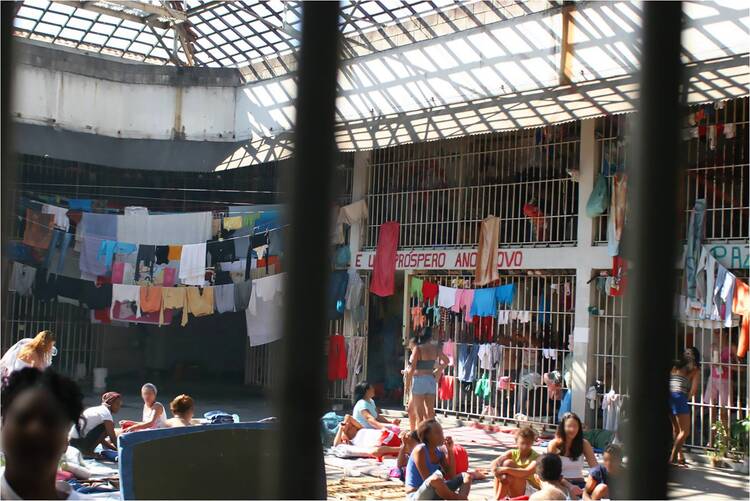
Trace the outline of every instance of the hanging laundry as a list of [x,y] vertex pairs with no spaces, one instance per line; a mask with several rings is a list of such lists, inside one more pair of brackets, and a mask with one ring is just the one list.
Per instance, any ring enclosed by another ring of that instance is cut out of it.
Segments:
[[75,278],[58,275],[56,284],[57,290],[57,302],[69,304],[76,306],[80,306],[80,303],[82,287],[85,281]]
[[457,289],[455,303],[452,309],[453,312],[459,313],[463,310],[465,313],[464,321],[468,323],[472,321],[471,313],[471,309],[473,302],[475,293],[474,289]]
[[136,313],[136,317],[141,317],[140,296],[140,287],[135,285],[113,284],[112,293],[112,302],[110,310],[110,316],[113,315],[115,304],[119,302],[123,303],[127,302],[135,304]]
[[399,237],[400,226],[398,222],[392,221],[381,224],[379,231],[379,236],[375,255],[370,287],[371,292],[381,297],[385,297],[393,295],[395,291],[395,281],[396,259]]
[[334,252],[333,263],[333,269],[345,269],[349,267],[351,260],[351,252],[349,246],[345,245],[341,245],[336,248]]
[[476,368],[478,360],[478,353],[479,345],[473,344],[458,344],[458,379],[463,382],[472,383],[476,378]]
[[112,303],[112,284],[101,284],[101,285],[88,281],[84,281],[80,294],[80,302],[93,310],[104,310],[108,311]]
[[616,432],[619,426],[620,412],[622,404],[622,399],[620,395],[615,393],[613,389],[602,396],[602,401],[601,406],[603,410],[603,426],[605,430]]
[[162,264],[169,264],[169,246],[162,245],[155,247],[155,262],[157,265]]
[[351,268],[347,271],[348,277],[347,287],[345,295],[346,305],[346,309],[352,310],[360,305],[362,296],[362,291],[364,287],[364,283],[357,270],[353,268]]
[[186,300],[188,312],[193,314],[196,317],[200,317],[214,314],[214,288],[210,286],[206,287],[186,287]]
[[234,240],[212,240],[206,243],[206,250],[210,257],[209,261],[211,266],[216,267],[221,262],[232,262],[236,260]]
[[687,234],[687,243],[685,251],[684,267],[686,290],[686,296],[691,299],[696,299],[696,274],[702,248],[702,243],[705,231],[705,221],[704,217],[706,205],[705,199],[697,199],[694,204],[694,208],[691,214]]
[[750,330],[750,286],[741,280],[736,280],[734,297],[732,307],[732,311],[736,314],[742,316],[739,340],[736,353],[739,358],[744,358],[747,354]]
[[37,212],[31,209],[26,209],[26,217],[23,241],[25,245],[41,249],[48,249],[52,236],[54,221],[54,215]]
[[484,399],[490,398],[491,390],[491,385],[489,380],[486,374],[484,374],[479,381],[477,381],[475,389],[475,395]]
[[500,346],[493,343],[480,345],[478,352],[479,368],[486,370],[494,370],[499,361],[500,353]]
[[164,324],[164,310],[171,309],[182,309],[181,327],[187,325],[188,320],[187,301],[187,296],[186,294],[187,288],[183,287],[162,287],[162,307],[160,313],[159,324],[160,326]]
[[498,325],[506,325],[509,323],[510,317],[510,311],[506,310],[500,310],[498,313],[498,318],[497,316],[498,321]]
[[250,301],[245,312],[247,334],[250,346],[256,346],[274,342],[282,338],[282,330],[283,280],[282,273],[253,281]]
[[245,311],[248,307],[249,302],[252,294],[252,280],[248,280],[246,281],[242,281],[235,283],[234,294],[235,307],[235,311]]
[[410,280],[410,285],[409,294],[410,298],[417,297],[418,303],[423,302],[423,285],[424,281],[422,279],[416,278],[412,276],[409,280]]
[[125,243],[109,240],[102,240],[97,255],[97,259],[103,261],[106,267],[107,273],[111,268],[113,259],[115,254],[130,254],[139,250],[138,246],[133,244]]
[[623,296],[625,293],[627,281],[626,277],[627,269],[627,263],[625,259],[620,256],[613,256],[612,278],[613,278],[609,292],[609,296]]
[[445,341],[442,346],[442,351],[444,355],[448,358],[448,366],[453,366],[454,364],[455,352],[455,348],[456,344],[451,341]]
[[178,260],[182,259],[181,258],[182,246],[178,245],[169,245],[168,248],[168,256],[167,256],[169,261]]
[[242,228],[242,216],[232,216],[223,218],[223,230],[236,230]]
[[424,279],[422,289],[422,295],[425,302],[429,304],[433,304],[437,298],[439,291],[438,284],[425,280]]
[[162,287],[156,286],[140,287],[140,301],[141,311],[147,313],[162,312]]
[[347,272],[342,270],[332,271],[329,280],[328,303],[328,319],[331,320],[342,318],[344,314],[346,303],[346,292],[348,284],[349,276]]
[[187,285],[203,286],[205,282],[206,256],[206,242],[194,244],[183,245],[181,254],[179,272],[179,277],[182,282]]
[[203,212],[150,215],[129,215],[117,216],[117,230],[116,237],[111,239],[126,242],[134,242],[139,244],[158,245],[193,244],[199,242],[206,242],[212,238],[212,225],[213,215],[211,211]]
[[42,204],[41,210],[42,214],[50,214],[54,216],[54,226],[57,228],[67,232],[70,226],[70,222],[67,213],[69,209],[46,204]]
[[346,339],[347,366],[348,370],[348,388],[350,393],[354,395],[356,385],[363,381],[365,376],[364,369],[364,354],[367,341],[367,337],[363,336],[353,336]]
[[492,340],[494,319],[490,316],[480,317],[475,315],[472,320],[474,331],[474,336],[477,342],[491,342]]
[[477,262],[475,272],[475,285],[485,285],[500,279],[497,265],[497,252],[499,245],[499,236],[500,218],[491,216],[484,219],[481,223],[477,255]]
[[443,375],[439,381],[438,390],[438,396],[440,400],[447,401],[453,400],[454,394],[454,389],[455,377],[451,376]]
[[496,287],[495,290],[496,300],[498,304],[505,305],[509,305],[512,303],[515,296],[516,288],[516,284],[507,284],[505,285]]
[[368,208],[365,200],[361,200],[342,207],[336,212],[335,221],[332,234],[332,240],[334,244],[339,244],[345,242],[344,233],[344,224],[351,226],[366,220],[368,216]]
[[31,295],[32,287],[35,280],[36,272],[36,268],[14,261],[9,282],[8,290],[24,296]]
[[438,306],[445,308],[450,309],[454,306],[456,297],[457,288],[447,287],[440,285],[439,287],[438,302]]
[[223,285],[217,285],[213,287],[215,304],[214,309],[217,313],[235,312],[234,289],[234,284],[225,284]]
[[338,335],[333,335],[329,337],[328,357],[328,381],[334,381],[346,379],[348,374],[347,359],[344,336]]
[[[76,240],[79,240],[86,236],[92,236],[104,240],[118,240],[117,233],[118,216],[114,214],[105,214],[84,212],[81,219],[81,223],[77,229]],[[122,242],[138,242],[136,241],[123,239]],[[80,237],[78,236],[80,230]]]
[[426,318],[423,312],[422,306],[411,307],[412,332],[425,327],[426,323]]
[[108,271],[106,264],[103,260],[98,259],[99,253],[103,240],[95,237],[86,236],[81,243],[79,263],[80,273],[96,277],[96,276],[107,275]]
[[264,277],[253,281],[251,293],[247,308],[251,315],[256,315],[258,304],[263,303],[268,303],[276,301],[278,296],[283,295],[285,275],[283,272],[278,274]]
[[611,204],[609,209],[608,226],[608,251],[610,256],[614,256],[619,255],[619,246],[625,221],[627,198],[627,176],[623,173],[619,172],[612,176],[613,187],[611,193]]
[[138,251],[135,268],[135,274],[134,278],[136,282],[139,280],[142,272],[147,271],[147,278],[150,279],[153,275],[155,259],[155,245],[144,245],[142,244],[138,246]]
[[74,210],[87,211],[89,212],[93,210],[93,200],[89,199],[68,199],[68,206],[70,210]]
[[529,218],[531,222],[534,235],[536,241],[542,241],[546,240],[547,229],[544,212],[536,205],[532,203],[528,203],[523,205],[522,211],[525,217]]
[[495,318],[497,313],[497,307],[496,288],[492,288],[478,289],[474,290],[472,305],[470,311],[470,316],[485,317],[490,317]]

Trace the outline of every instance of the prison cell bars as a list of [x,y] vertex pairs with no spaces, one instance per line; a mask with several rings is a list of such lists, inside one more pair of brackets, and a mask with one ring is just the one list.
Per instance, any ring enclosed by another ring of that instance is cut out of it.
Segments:
[[[373,151],[368,181],[368,203],[370,215],[366,231],[364,248],[375,247],[379,225],[391,219],[401,223],[400,246],[412,248],[474,246],[478,238],[478,222],[490,215],[501,217],[500,246],[574,245],[576,241],[578,184],[572,179],[579,167],[580,121],[540,128],[488,134],[387,148]],[[542,211],[539,229],[522,211],[528,202]]]
[[[501,374],[498,366],[492,370],[477,368],[476,381],[470,384],[454,381],[454,395],[451,401],[436,400],[436,411],[441,415],[508,422],[528,421],[542,425],[553,425],[561,402],[547,398],[547,385],[543,380],[544,374],[557,370],[565,374],[565,358],[570,352],[568,348],[574,325],[575,273],[562,270],[535,271],[502,275],[498,285],[516,284],[516,295],[511,306],[499,306],[499,311],[531,312],[529,323],[514,321],[501,325],[493,319],[491,330],[493,343],[503,345]],[[444,328],[433,328],[433,339],[443,342],[450,340],[467,345],[479,344],[475,325],[464,322],[464,313],[449,315]],[[412,278],[427,280],[449,287],[473,288],[473,275],[465,273],[415,273]],[[475,394],[476,382],[486,376],[490,382],[491,390],[489,399],[485,400]],[[527,374],[537,374],[543,379],[529,391],[521,387],[520,379]],[[542,347],[542,335],[546,325],[550,326],[550,334],[554,333],[556,349],[550,350]],[[454,364],[446,369],[446,376],[458,377],[458,349],[456,348]],[[498,381],[501,375],[510,378],[510,389],[499,390]],[[416,298],[409,298],[410,306],[416,305]],[[550,308],[547,314],[542,296]],[[409,333],[414,332],[409,318]],[[546,317],[544,325],[540,324],[542,315]],[[409,295],[409,282],[404,289]],[[408,349],[404,358],[408,362]]]
[[[748,194],[750,187],[748,173],[750,169],[748,124],[750,109],[750,99],[745,97],[690,108],[691,115],[702,109],[707,117],[694,125],[683,124],[681,147],[685,150],[686,166],[686,175],[682,183],[682,217],[680,223],[680,237],[684,238],[690,215],[696,199],[704,198],[707,204],[705,217],[706,227],[705,240],[710,242],[731,241],[747,242],[750,232],[750,224]],[[597,173],[603,173],[609,178],[611,187],[611,172],[604,172],[618,167],[626,172],[630,165],[630,146],[632,142],[632,132],[629,127],[637,114],[624,114],[597,118],[596,130],[598,159]],[[593,240],[595,244],[607,244],[607,214],[595,218]],[[726,126],[734,126],[735,138],[725,138],[721,130]],[[716,140],[713,148],[710,138],[712,126],[716,131]]]

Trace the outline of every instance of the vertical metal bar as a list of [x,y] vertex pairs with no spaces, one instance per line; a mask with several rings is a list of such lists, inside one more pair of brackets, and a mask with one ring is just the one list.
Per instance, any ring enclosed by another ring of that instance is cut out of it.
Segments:
[[[339,56],[338,2],[310,2],[303,5],[302,30],[298,75],[298,90],[295,132],[295,154],[291,187],[290,213],[292,226],[284,323],[284,368],[279,391],[280,427],[295,433],[278,433],[280,458],[275,478],[275,498],[290,499],[324,499],[326,495],[322,445],[319,438],[318,421],[323,412],[325,396],[323,346],[326,332],[325,293],[328,276],[328,243],[334,159],[334,117],[338,60]],[[295,471],[295,481],[290,483],[287,472]],[[299,392],[299,382],[305,380],[305,391]]]
[[[679,126],[681,117],[678,96],[681,80],[680,49],[682,2],[648,2],[644,4],[642,68],[637,160],[633,164],[631,172],[632,201],[629,234],[635,267],[629,292],[632,311],[630,322],[631,356],[638,361],[638,370],[630,371],[633,410],[628,437],[631,457],[638,458],[628,466],[627,499],[663,499],[667,497],[668,458],[671,437],[667,417],[668,386],[666,377],[669,367],[669,352],[674,334],[674,324],[671,316],[675,281],[674,267],[677,235],[675,215],[679,169]],[[650,332],[661,332],[661,336],[651,336]],[[660,281],[651,280],[655,276],[661,276]]]

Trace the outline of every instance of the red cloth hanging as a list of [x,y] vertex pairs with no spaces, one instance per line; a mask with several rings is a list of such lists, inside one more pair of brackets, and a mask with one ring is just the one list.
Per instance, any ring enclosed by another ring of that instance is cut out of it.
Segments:
[[627,282],[626,276],[627,270],[627,261],[620,256],[613,256],[613,261],[612,274],[613,280],[610,289],[610,296],[624,296]]
[[399,241],[400,223],[393,221],[381,224],[379,232],[379,236],[374,259],[373,270],[370,287],[371,292],[381,297],[392,296],[395,292],[395,284],[396,256]]
[[439,288],[438,284],[424,280],[423,283],[422,290],[423,298],[426,304],[434,303],[437,298],[439,292]]
[[347,379],[348,371],[344,335],[334,335],[329,337],[328,364],[328,377],[329,381],[343,380]]
[[453,400],[454,394],[454,383],[455,379],[453,376],[449,376],[443,375],[439,381],[438,390],[438,395],[440,400],[449,401]]

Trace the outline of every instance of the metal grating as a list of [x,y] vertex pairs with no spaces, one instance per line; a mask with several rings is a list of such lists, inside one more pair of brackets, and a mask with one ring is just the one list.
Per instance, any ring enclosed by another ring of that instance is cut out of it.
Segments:
[[[719,103],[690,107],[691,115],[702,110],[706,116],[693,126],[688,125],[683,130],[683,143],[687,165],[683,196],[683,216],[680,234],[684,236],[696,199],[704,198],[707,203],[705,220],[706,224],[705,240],[709,242],[741,241],[746,242],[750,236],[750,219],[748,215],[750,208],[750,181],[748,173],[750,165],[748,122],[750,111],[749,98],[740,98]],[[615,169],[627,171],[631,136],[630,128],[637,117],[633,114],[602,117],[598,119],[596,129],[600,171],[610,178]],[[594,243],[604,245],[607,241],[607,215],[594,218]],[[725,137],[725,131],[730,127],[734,129],[734,137]],[[715,134],[715,140],[710,138]]]
[[102,340],[97,328],[91,324],[89,309],[54,301],[41,301],[31,296],[22,296],[14,292],[5,292],[5,304],[3,320],[1,349],[3,353],[12,345],[23,338],[32,338],[41,330],[50,330],[56,334],[58,355],[54,357],[52,367],[62,373],[76,379],[92,377],[94,367],[99,367],[102,359]]
[[[515,283],[517,290],[514,301],[507,311],[530,312],[530,322],[524,323],[515,320],[501,326],[494,320],[488,331],[479,332],[476,324],[466,323],[461,315],[450,313],[436,330],[433,326],[433,339],[468,345],[480,344],[479,338],[503,346],[502,367],[491,370],[478,369],[477,380],[486,376],[490,382],[491,392],[488,400],[474,394],[476,384],[455,382],[453,400],[437,400],[436,412],[446,415],[506,421],[526,420],[544,425],[551,425],[555,423],[561,400],[549,398],[549,388],[541,379],[544,374],[556,370],[563,374],[570,365],[568,346],[574,327],[575,273],[557,272],[531,272],[527,275],[502,275],[499,285]],[[473,287],[473,274],[420,274],[413,277],[431,281],[445,286],[469,288]],[[541,383],[528,390],[524,389],[519,381],[532,374],[538,374]],[[500,390],[498,383],[500,377],[509,377],[509,388]],[[454,364],[445,371],[447,376],[456,376],[458,367]],[[416,299],[411,299],[411,306],[416,305]],[[500,311],[507,309],[501,306]]]
[[[576,243],[578,185],[568,173],[579,170],[580,121],[560,125],[409,145],[373,151],[368,184],[369,215],[365,246],[371,248],[376,245],[379,225],[387,221],[399,221],[401,225],[399,246],[403,248],[476,246],[481,220],[490,215],[501,217],[500,246],[572,245]],[[523,213],[527,203],[541,210],[541,216],[532,220]]]
[[[735,352],[738,339],[738,329],[722,329],[723,334],[716,330],[689,326],[677,321],[676,326],[677,333],[674,357],[689,347],[695,346],[701,354],[702,364],[701,382],[696,397],[690,402],[692,429],[686,443],[691,448],[711,448],[711,424],[720,418],[726,423],[733,423],[750,415],[750,388],[747,381],[748,361],[737,360],[734,356],[722,362],[721,357],[712,361],[712,344],[720,353],[728,347]],[[608,296],[605,291],[597,287],[593,292],[592,306],[597,309],[597,314],[592,316],[591,333],[592,337],[591,354],[588,372],[588,382],[601,381],[605,391],[613,390],[620,395],[628,395],[626,368],[628,364],[626,331],[627,317],[627,306],[623,297]],[[718,368],[729,373],[730,405],[721,405],[717,402],[703,401],[711,372]],[[604,428],[603,413],[599,401],[593,410],[587,406],[587,422],[594,428]],[[747,280],[748,270],[731,270],[740,278]]]

